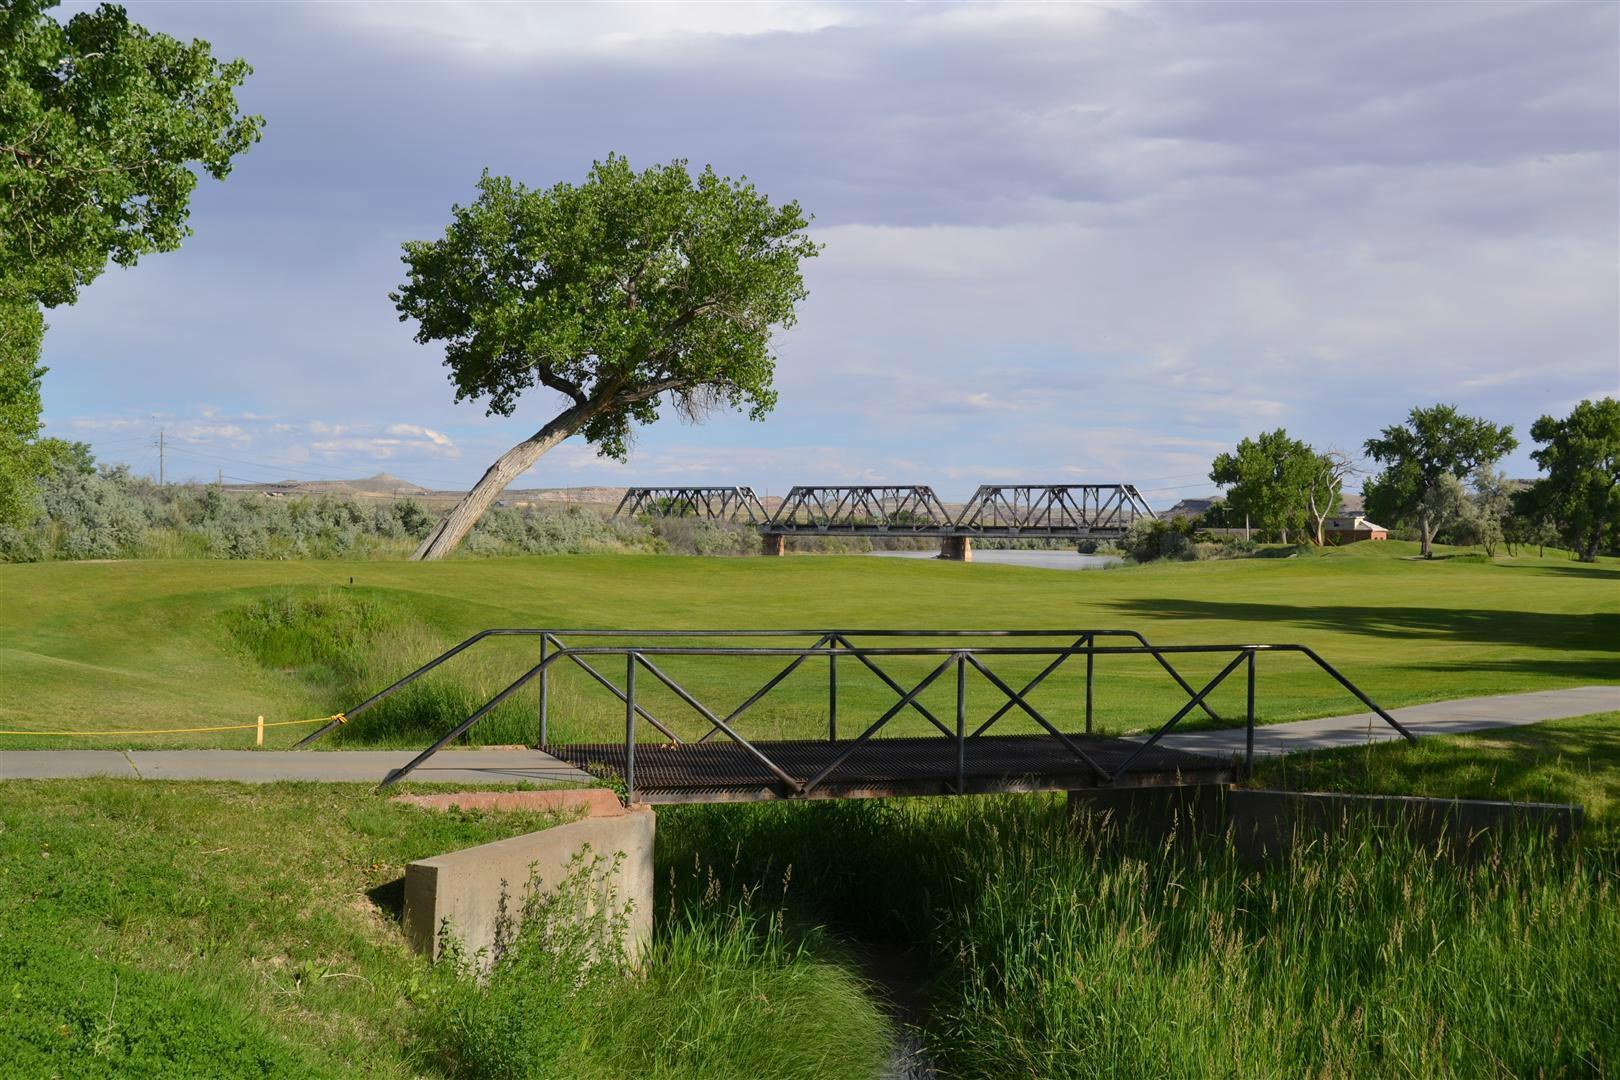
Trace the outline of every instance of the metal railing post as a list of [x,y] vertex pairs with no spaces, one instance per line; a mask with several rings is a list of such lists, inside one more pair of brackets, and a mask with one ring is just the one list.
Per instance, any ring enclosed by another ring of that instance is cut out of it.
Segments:
[[966,655],[959,653],[957,657],[956,700],[957,781],[957,795],[965,794],[965,683]]
[[542,666],[538,679],[539,683],[538,697],[539,739],[538,745],[544,747],[548,742],[548,688],[549,670],[545,665],[548,653],[549,634],[542,634],[541,638],[539,658]]
[[1245,776],[1252,776],[1252,771],[1254,748],[1256,675],[1256,650],[1249,648],[1247,659],[1247,706],[1245,748]]
[[626,654],[626,754],[625,759],[626,805],[634,805],[635,782],[634,767],[636,706],[635,702],[637,654],[633,652]]
[[837,677],[836,662],[838,646],[837,639],[827,638],[829,653],[828,685],[829,691],[828,717],[829,723],[829,742],[837,742]]
[[1087,652],[1086,661],[1085,718],[1085,734],[1090,735],[1093,731],[1093,683],[1095,651],[1094,653],[1095,634],[1087,636],[1086,643]]

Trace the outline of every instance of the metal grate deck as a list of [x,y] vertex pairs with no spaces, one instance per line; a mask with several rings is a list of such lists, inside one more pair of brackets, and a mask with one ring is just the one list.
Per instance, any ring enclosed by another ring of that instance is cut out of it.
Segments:
[[[787,787],[738,744],[721,738],[702,744],[637,743],[635,751],[635,798],[652,804],[753,801],[790,797]],[[806,796],[810,798],[864,798],[957,794],[957,745],[954,739],[935,737],[872,738]],[[985,735],[967,741],[964,793],[997,793],[1098,787],[1099,776],[1051,735]],[[1174,786],[1234,782],[1239,777],[1235,762],[1153,746],[1111,787]],[[795,740],[756,742],[756,748],[789,775],[803,781],[815,776],[849,746],[849,741]],[[585,771],[624,779],[626,748],[621,744],[545,745],[542,750]],[[1075,734],[1067,737],[1111,775],[1140,744],[1133,740]]]

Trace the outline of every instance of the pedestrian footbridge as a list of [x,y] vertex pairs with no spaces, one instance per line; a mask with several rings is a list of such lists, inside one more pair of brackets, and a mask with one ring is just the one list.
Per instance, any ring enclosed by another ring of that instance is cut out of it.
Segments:
[[[537,662],[383,781],[384,788],[409,777],[439,751],[466,740],[496,709],[532,706],[536,749],[620,786],[629,803],[678,803],[941,795],[1231,783],[1253,764],[1258,669],[1263,658],[1285,653],[1305,657],[1397,733],[1411,739],[1411,733],[1311,648],[1300,644],[1156,645],[1129,629],[635,630],[498,628],[481,631],[403,677],[299,742],[306,746],[477,646],[499,639],[530,638],[538,648]],[[1099,734],[1095,691],[1100,679],[1130,662],[1131,694],[1147,672],[1156,672],[1175,707],[1150,733],[1136,738]],[[1210,696],[1232,677],[1244,683],[1244,712],[1224,720],[1246,734],[1241,753],[1204,754],[1169,748],[1160,741],[1194,712],[1219,722]],[[558,676],[565,670],[575,677],[569,700],[583,714],[582,685],[605,697],[621,720],[592,726],[577,716],[553,717]],[[1198,685],[1180,669],[1197,662],[1220,669]]]

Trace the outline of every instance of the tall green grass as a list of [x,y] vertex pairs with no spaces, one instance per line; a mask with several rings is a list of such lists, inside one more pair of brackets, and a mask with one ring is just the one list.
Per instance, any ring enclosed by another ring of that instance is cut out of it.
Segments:
[[1155,842],[1109,823],[1072,821],[1058,800],[1024,797],[927,803],[688,809],[662,815],[660,843],[673,859],[690,849],[724,853],[734,882],[768,882],[792,868],[800,919],[822,919],[852,935],[917,943],[930,956],[932,1011],[923,1030],[924,1045],[947,1074],[977,1077],[1183,1076],[1453,1076],[1606,1075],[1620,1060],[1620,861],[1611,850],[1560,855],[1531,838],[1510,839],[1478,863],[1459,865],[1399,836],[1364,834],[1306,845],[1284,864],[1251,869],[1223,842]]
[[[257,665],[283,673],[301,687],[314,711],[333,711],[351,707],[456,643],[385,597],[358,589],[278,591],[227,612],[225,619],[230,637]],[[512,663],[510,653],[487,649],[463,655],[452,665],[421,678],[337,730],[330,745],[354,744],[419,747],[431,742],[497,694],[530,663]],[[468,738],[483,744],[533,744],[537,737],[537,703],[533,693],[497,707]],[[565,709],[571,702],[565,695],[558,704]]]

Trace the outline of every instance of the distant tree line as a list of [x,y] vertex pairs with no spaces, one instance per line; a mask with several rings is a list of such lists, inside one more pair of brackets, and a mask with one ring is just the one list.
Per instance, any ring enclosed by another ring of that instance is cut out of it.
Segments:
[[[1382,525],[1414,533],[1426,558],[1437,540],[1481,545],[1491,557],[1504,547],[1511,555],[1522,545],[1566,544],[1583,562],[1620,549],[1620,400],[1583,400],[1566,418],[1543,416],[1530,429],[1538,448],[1530,454],[1545,474],[1527,485],[1514,482],[1496,464],[1519,445],[1512,428],[1460,413],[1453,405],[1412,408],[1404,423],[1388,426],[1362,446],[1366,456],[1381,467],[1364,485],[1364,514]],[[1325,543],[1325,520],[1342,510],[1343,483],[1358,472],[1351,457],[1338,449],[1319,450],[1279,429],[1246,439],[1213,460],[1209,478],[1226,491],[1224,500],[1201,517],[1209,527],[1246,527],[1282,543],[1305,538],[1319,545]]]

